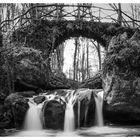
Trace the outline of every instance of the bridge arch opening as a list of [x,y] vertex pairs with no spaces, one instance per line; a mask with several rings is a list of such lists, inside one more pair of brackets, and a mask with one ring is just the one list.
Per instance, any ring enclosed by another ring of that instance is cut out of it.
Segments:
[[70,37],[70,38],[66,40],[55,49],[53,53],[50,54],[51,61],[50,63],[52,72],[57,73],[63,72],[67,78],[81,82],[86,79],[93,77],[102,67],[102,63],[105,57],[105,50],[103,46],[96,41],[95,40],[80,36],[81,37]]

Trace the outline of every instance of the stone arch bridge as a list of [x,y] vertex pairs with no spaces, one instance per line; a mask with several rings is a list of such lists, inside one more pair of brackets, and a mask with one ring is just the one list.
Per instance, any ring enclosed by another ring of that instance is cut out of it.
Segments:
[[24,43],[28,46],[30,47],[31,46],[37,49],[43,50],[44,51],[48,54],[54,50],[58,46],[66,40],[70,38],[71,37],[85,37],[91,39],[93,39],[99,43],[107,50],[110,41],[113,36],[126,32],[127,32],[129,37],[133,34],[134,30],[129,28],[120,27],[119,24],[111,23],[104,23],[91,21],[79,20],[68,20],[70,21],[64,20],[50,20],[52,21],[46,20],[43,20],[39,21],[35,21],[34,26],[30,25],[26,26],[27,27],[17,29],[13,34],[12,39],[13,42],[19,42]]

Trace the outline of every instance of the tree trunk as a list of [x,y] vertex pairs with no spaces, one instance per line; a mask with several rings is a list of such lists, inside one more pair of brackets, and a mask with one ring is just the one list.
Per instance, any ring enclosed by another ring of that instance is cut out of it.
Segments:
[[75,49],[74,54],[73,67],[73,80],[77,79],[76,78],[76,60],[77,54],[78,42],[78,38],[75,38]]
[[[3,45],[3,37],[2,32],[0,27],[0,49]],[[0,25],[1,23],[1,14],[0,16]],[[0,53],[0,55],[1,55],[1,54]]]
[[8,91],[9,95],[12,91],[11,88],[11,72],[8,60],[6,59],[8,58],[5,58],[5,62],[7,67],[7,79]]
[[101,64],[102,66],[101,61],[101,56],[100,45],[101,44],[97,43],[97,49],[99,62],[99,69],[100,71],[102,67]]
[[[2,54],[0,50],[0,90],[2,89],[2,76],[3,78],[2,69]],[[0,28],[0,49],[2,48],[3,44],[3,38],[2,33]],[[0,16],[0,25],[1,23],[1,14]]]
[[84,80],[85,76],[85,70],[84,66],[85,60],[85,53],[83,48],[82,59],[82,64],[81,68],[82,78],[82,82]]
[[60,53],[60,48],[58,47],[56,48],[57,60],[57,67],[59,71],[63,71],[61,69],[61,60],[60,56],[61,58]]
[[87,47],[86,45],[87,49],[87,78],[89,78],[89,44],[88,40],[86,40],[87,42]]
[[122,25],[122,18],[121,5],[122,4],[118,3],[118,22],[121,27]]
[[[132,3],[130,6],[131,6],[132,16],[132,18],[135,19],[134,11],[134,7]],[[132,25],[135,29],[135,24],[134,20],[132,20]]]
[[99,65],[99,71],[102,67],[101,56],[100,44],[98,42],[97,45],[94,43],[95,42],[91,40],[91,41],[95,47],[97,51],[98,55]]
[[31,21],[31,22],[33,25],[37,17],[37,13],[36,8],[33,8],[32,7],[36,6],[38,4],[32,3],[29,4],[29,5],[31,9],[29,13],[30,13]]

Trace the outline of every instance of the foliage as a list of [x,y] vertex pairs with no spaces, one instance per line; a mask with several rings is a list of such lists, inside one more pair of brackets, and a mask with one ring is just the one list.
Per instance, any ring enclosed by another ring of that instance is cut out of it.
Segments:
[[[30,48],[25,46],[21,44],[16,44],[12,43],[12,44],[5,46],[1,49],[2,56],[3,62],[1,67],[2,69],[2,75],[1,79],[3,82],[2,88],[6,88],[7,83],[9,82],[10,85],[9,85],[12,89],[10,89],[14,91],[14,83],[15,83],[17,79],[21,79],[26,81],[27,83],[36,82],[36,80],[40,80],[42,77],[42,81],[41,83],[45,80],[46,76],[46,69],[47,65],[43,59],[42,56],[41,51]],[[9,92],[13,92],[11,91],[6,91]]]
[[108,52],[104,61],[104,68],[103,66],[104,74],[106,74],[108,70],[108,72],[114,71],[115,72],[119,71],[119,75],[123,74],[127,76],[129,76],[134,74],[138,76],[140,76],[139,74],[140,68],[140,50],[139,33],[137,32],[130,38],[127,37],[127,35],[124,39],[123,37],[127,33],[121,34],[115,37],[111,40]]

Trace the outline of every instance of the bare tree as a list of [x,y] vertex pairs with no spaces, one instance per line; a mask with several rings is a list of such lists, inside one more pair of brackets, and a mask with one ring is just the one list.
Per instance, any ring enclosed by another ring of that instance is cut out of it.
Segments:
[[122,12],[121,5],[122,4],[118,3],[118,22],[121,27],[122,25]]
[[99,43],[96,44],[92,39],[91,41],[92,43],[96,49],[96,50],[98,54],[99,66],[99,71],[102,67],[101,56],[101,48]]
[[73,80],[76,80],[76,68],[77,70],[76,65],[76,60],[77,56],[78,44],[78,38],[75,38],[75,48],[74,52],[73,65]]
[[86,54],[87,52],[87,78],[91,77],[90,76],[89,69],[89,42],[86,38],[87,43],[86,46],[87,50]]

